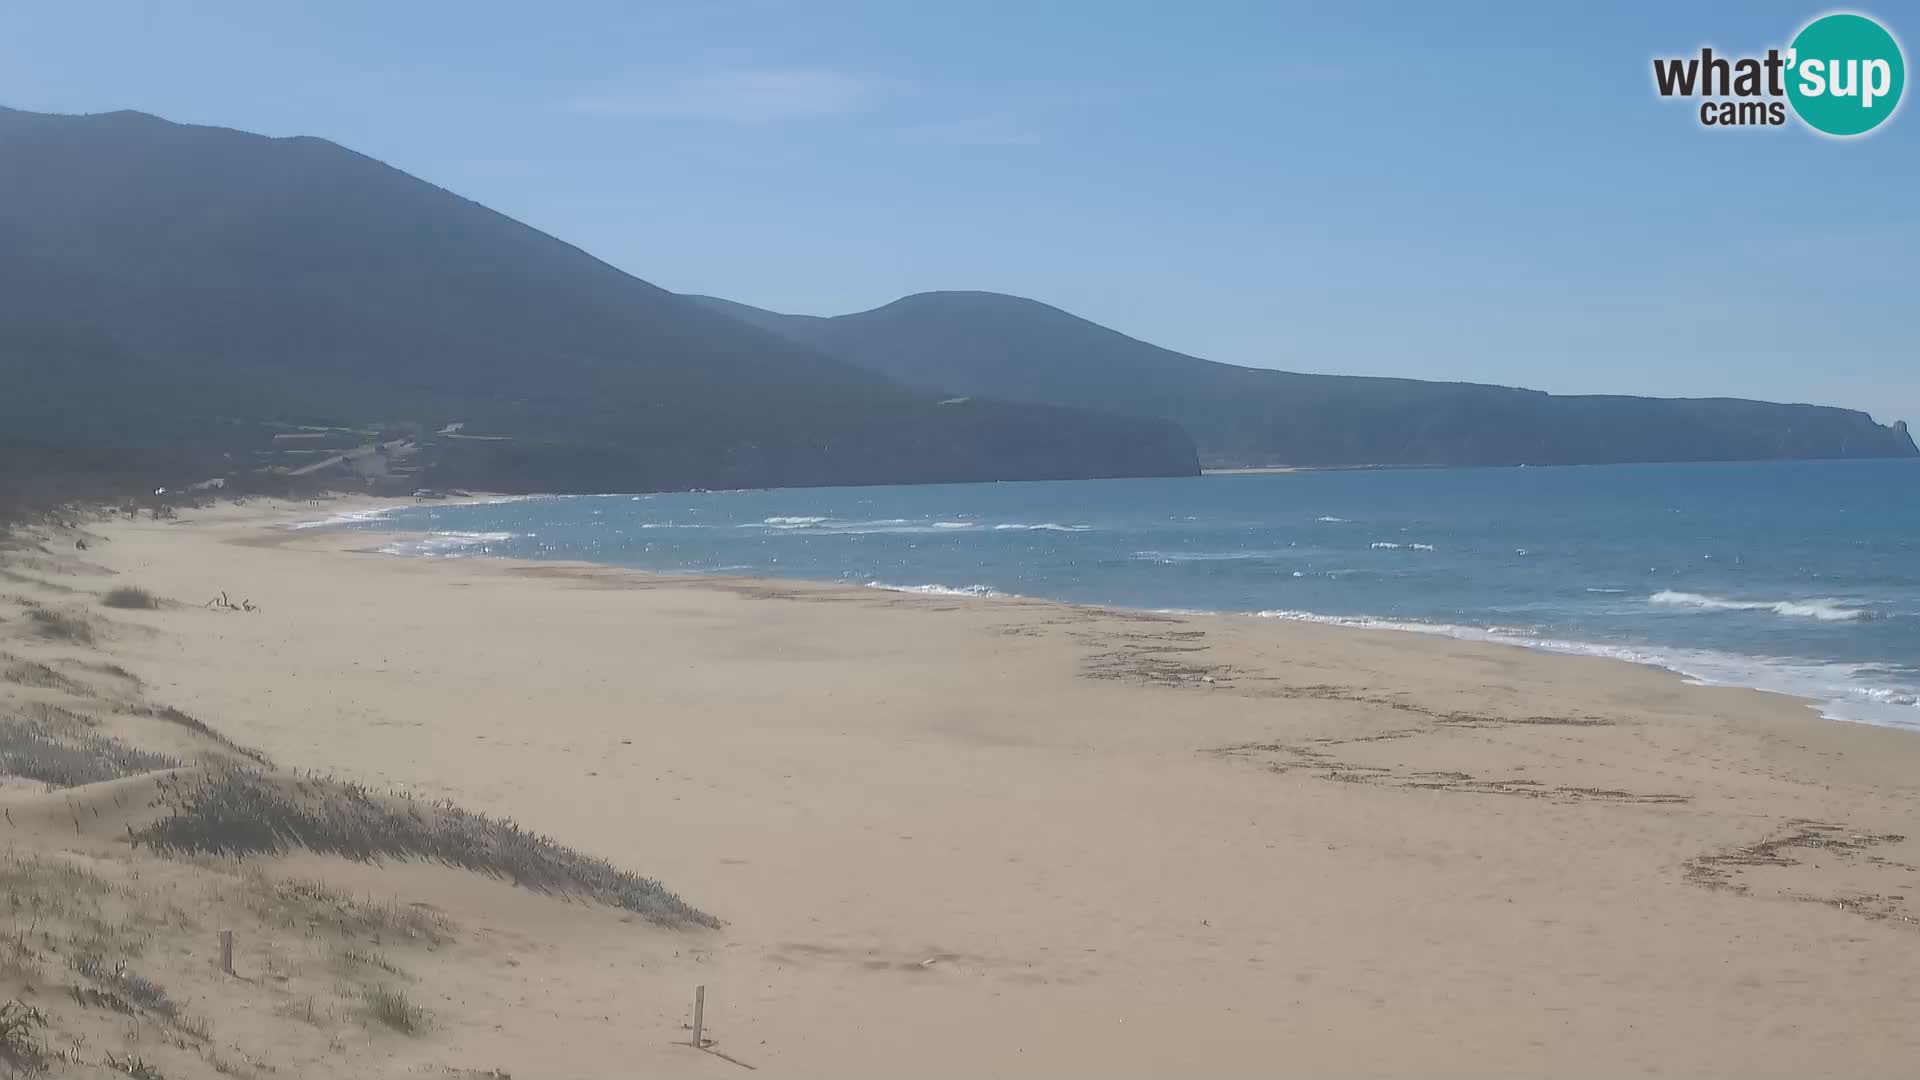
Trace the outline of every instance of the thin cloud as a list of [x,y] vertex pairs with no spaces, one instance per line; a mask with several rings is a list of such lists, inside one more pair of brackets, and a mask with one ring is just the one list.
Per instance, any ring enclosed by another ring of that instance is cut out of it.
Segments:
[[860,107],[871,90],[869,82],[843,72],[812,69],[757,69],[732,71],[680,80],[656,91],[578,99],[570,104],[576,112],[599,115],[699,118],[752,122],[844,114]]

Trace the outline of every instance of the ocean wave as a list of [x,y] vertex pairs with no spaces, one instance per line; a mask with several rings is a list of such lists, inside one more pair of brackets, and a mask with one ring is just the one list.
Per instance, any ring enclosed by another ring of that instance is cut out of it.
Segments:
[[1395,542],[1375,541],[1370,544],[1370,549],[1381,550],[1397,550],[1402,549],[1422,551],[1434,551],[1435,547],[1431,544],[1421,543],[1410,543],[1404,544]]
[[809,534],[850,535],[879,534],[924,534],[973,527],[969,522],[931,522],[908,519],[845,520],[826,517],[787,517],[740,524],[737,528],[752,529],[766,529],[778,532],[801,532]]
[[1697,593],[1663,590],[1649,596],[1647,602],[1651,604],[1705,611],[1766,611],[1785,617],[1808,618],[1831,622],[1868,620],[1874,617],[1873,611],[1848,605],[1841,601],[1829,598],[1817,598],[1802,600],[1737,600]]
[[397,502],[386,506],[337,513],[320,519],[289,523],[285,528],[295,530],[333,527],[380,522],[396,514],[429,512],[442,508],[455,509],[469,507],[498,505],[538,500],[568,498],[563,496],[521,495],[500,495],[478,498],[464,498],[441,504],[421,502],[410,504]]
[[1129,557],[1134,560],[1170,564],[1201,562],[1263,561],[1290,557],[1296,553],[1283,550],[1268,549],[1219,552],[1170,552],[1155,550],[1136,551]]
[[1425,633],[1471,640],[1492,641],[1509,644],[1534,644],[1537,640],[1532,631],[1521,628],[1499,627],[1485,628],[1460,625],[1389,619],[1369,616],[1346,616],[1287,609],[1271,609],[1252,612],[1252,617],[1364,629],[1381,629]]
[[1587,587],[1584,591],[1589,593],[1615,595],[1627,593],[1626,589],[1594,587]]
[[1702,649],[1618,645],[1543,637],[1525,629],[1419,622],[1358,616],[1333,616],[1304,611],[1270,610],[1253,613],[1258,617],[1355,628],[1412,632],[1526,648],[1551,653],[1611,659],[1669,670],[1699,685],[1737,687],[1796,697],[1814,702],[1824,718],[1920,731],[1920,687],[1902,683],[1890,685],[1873,665],[1743,655]]
[[1920,689],[1883,687],[1879,688],[1863,687],[1855,690],[1855,695],[1866,701],[1882,704],[1920,708]]
[[1349,519],[1337,516],[1327,515],[1317,517],[1315,520],[1322,523],[1349,523]]
[[984,585],[950,586],[938,584],[899,585],[876,581],[866,582],[866,587],[886,591],[926,595],[981,597],[998,597],[1004,594]]
[[301,530],[367,523],[378,521],[393,513],[410,507],[396,504],[389,506],[337,513],[321,519],[291,523],[285,527],[294,530]]
[[988,526],[981,522],[961,520],[890,519],[850,520],[819,516],[781,516],[742,524],[737,527],[855,534],[870,533],[897,533],[906,534],[969,530],[987,528],[996,531],[1087,532],[1092,526],[1051,522],[1028,523],[1022,522],[1004,522]]
[[483,554],[488,547],[515,539],[517,534],[509,532],[481,532],[447,531],[395,542],[377,549],[382,554],[417,556],[433,555],[450,557],[470,553],[478,547]]

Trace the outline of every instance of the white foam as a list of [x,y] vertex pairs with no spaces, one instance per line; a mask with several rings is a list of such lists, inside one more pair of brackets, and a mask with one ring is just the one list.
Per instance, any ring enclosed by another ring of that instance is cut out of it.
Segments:
[[1422,633],[1533,649],[1553,653],[1613,659],[1672,671],[1699,685],[1738,687],[1802,698],[1814,702],[1822,717],[1920,731],[1920,687],[1876,684],[1883,670],[1864,664],[1826,663],[1787,658],[1755,657],[1699,649],[1615,645],[1547,638],[1522,629],[1495,627],[1489,628],[1348,616],[1332,616],[1294,610],[1271,610],[1253,613],[1256,617],[1285,619],[1316,624]]
[[294,530],[331,527],[377,521],[399,510],[408,508],[400,505],[382,507],[337,513],[322,519],[292,523],[285,527]]
[[908,519],[887,519],[848,521],[826,517],[786,517],[767,519],[759,523],[742,523],[737,528],[764,528],[779,531],[802,531],[812,533],[854,534],[889,533],[926,533],[936,531],[936,526],[925,523],[917,523]]
[[1349,523],[1349,519],[1337,516],[1328,515],[1317,517],[1315,520],[1322,523]]
[[1649,596],[1647,602],[1651,604],[1703,611],[1766,611],[1785,617],[1809,618],[1830,622],[1867,620],[1874,617],[1870,610],[1850,606],[1833,598],[1817,598],[1802,600],[1737,600],[1697,593],[1663,590]]
[[[917,520],[900,518],[865,520],[845,520],[821,516],[775,516],[756,523],[742,523],[738,528],[764,528],[783,531],[796,530],[856,535],[877,533],[912,534],[967,530],[984,528],[981,522],[957,520]],[[1030,523],[1009,522],[990,525],[993,531],[1013,531],[1090,532],[1091,526],[1050,522]]]
[[1370,549],[1381,550],[1398,550],[1404,548],[1408,550],[1429,551],[1435,551],[1434,545],[1422,543],[1413,543],[1403,544],[1395,542],[1375,541],[1370,544]]
[[886,591],[928,595],[982,597],[997,597],[1003,594],[985,585],[950,586],[937,584],[898,585],[876,581],[866,582],[866,587]]
[[1628,590],[1615,588],[1587,587],[1584,591],[1595,594],[1606,594],[1613,595],[1624,594]]
[[386,506],[338,513],[321,519],[290,523],[287,528],[297,530],[358,524],[379,521],[393,514],[407,511],[432,510],[441,507],[461,507],[495,505],[541,499],[557,499],[565,496],[517,495],[505,495],[482,498],[463,498],[447,503],[416,502],[412,504],[398,503]]
[[1222,552],[1169,552],[1154,550],[1132,552],[1131,559],[1168,564],[1199,562],[1256,561],[1290,557],[1290,553],[1283,550],[1246,550]]
[[456,557],[461,555],[477,553],[484,554],[491,546],[515,539],[516,534],[509,532],[478,532],[448,531],[433,533],[425,537],[402,540],[376,549],[381,553],[395,555]]

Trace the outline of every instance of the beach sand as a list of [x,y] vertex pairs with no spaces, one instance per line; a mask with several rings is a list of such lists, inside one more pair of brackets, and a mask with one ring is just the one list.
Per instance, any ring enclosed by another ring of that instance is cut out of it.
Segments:
[[[381,556],[383,535],[283,527],[339,508],[254,502],[156,520],[93,522],[81,557],[14,559],[0,649],[18,661],[110,662],[137,677],[142,700],[176,706],[281,765],[505,817],[659,881],[725,925],[674,927],[440,866],[296,856],[258,861],[273,880],[304,876],[446,919],[439,941],[389,932],[386,958],[430,1020],[411,1036],[354,1017],[352,988],[322,962],[347,932],[261,916],[243,900],[262,870],[219,871],[242,935],[242,981],[212,969],[205,919],[142,962],[187,985],[236,1072],[509,1075],[1117,1075],[1913,1075],[1920,1060],[1920,820],[1920,738],[1826,719],[1792,698],[1693,685],[1653,668],[1404,633],[743,579],[659,577],[579,565]],[[17,785],[7,796],[18,858],[81,859],[137,889],[203,890],[209,869],[133,850],[59,805],[105,806],[93,787],[52,795]],[[29,639],[13,602],[61,605],[94,621],[93,645]],[[156,611],[107,611],[93,595],[128,583],[178,603]],[[704,984],[710,1053],[686,1045],[694,986]],[[51,700],[59,691],[0,682],[0,701]],[[84,1053],[120,1052],[120,1017]],[[221,591],[254,614],[203,608]]]

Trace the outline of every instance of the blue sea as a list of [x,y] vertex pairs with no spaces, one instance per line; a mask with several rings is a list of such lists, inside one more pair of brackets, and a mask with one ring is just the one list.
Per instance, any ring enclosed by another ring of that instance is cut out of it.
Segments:
[[1814,698],[1828,717],[1920,729],[1920,460],[1486,469],[1325,471],[1190,478],[521,498],[471,505],[433,503],[325,521],[342,528],[431,534],[385,546],[400,555],[585,560],[654,571],[784,576],[931,593],[1016,595],[1156,610],[1209,611],[1435,633],[1657,664],[1709,683],[1744,686]]

